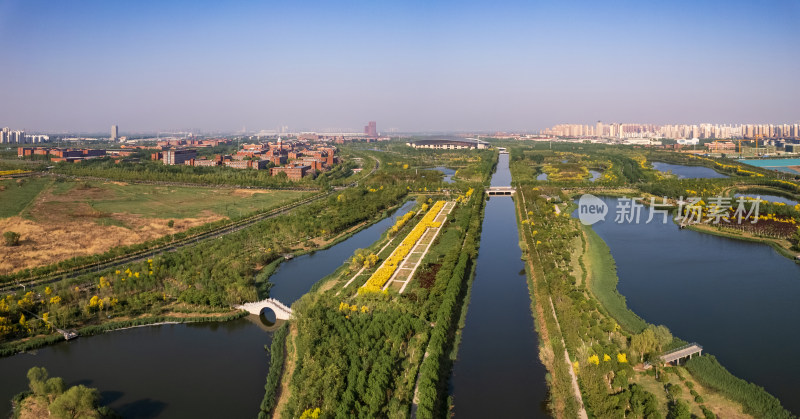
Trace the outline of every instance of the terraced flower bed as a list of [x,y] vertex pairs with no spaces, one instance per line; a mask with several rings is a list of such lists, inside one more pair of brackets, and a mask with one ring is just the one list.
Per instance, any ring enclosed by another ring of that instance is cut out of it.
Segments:
[[421,238],[428,228],[436,228],[441,224],[435,221],[436,216],[444,205],[446,201],[437,201],[409,234],[367,281],[365,285],[359,289],[359,293],[370,292],[380,292],[384,284],[391,278],[398,266],[404,259],[412,249],[415,243]]

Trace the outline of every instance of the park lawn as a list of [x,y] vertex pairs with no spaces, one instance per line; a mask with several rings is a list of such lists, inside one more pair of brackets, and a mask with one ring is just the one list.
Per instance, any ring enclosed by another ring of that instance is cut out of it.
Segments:
[[60,202],[70,201],[85,203],[98,212],[105,214],[129,214],[147,218],[178,219],[196,217],[207,210],[223,217],[234,218],[260,210],[278,206],[308,194],[308,192],[295,191],[259,190],[173,186],[162,186],[101,182],[72,182],[68,184],[59,184],[53,191],[53,195],[60,195]]
[[14,216],[20,214],[40,193],[45,187],[52,183],[52,180],[41,178],[25,178],[19,179],[4,180],[0,181],[0,218],[4,218]]

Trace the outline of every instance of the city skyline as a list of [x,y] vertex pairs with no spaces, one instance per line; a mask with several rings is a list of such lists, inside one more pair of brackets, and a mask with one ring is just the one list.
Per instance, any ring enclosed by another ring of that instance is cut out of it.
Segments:
[[247,126],[257,130],[288,126],[296,130],[350,129],[359,132],[365,121],[378,120],[383,128],[406,132],[455,131],[537,131],[565,121],[647,121],[654,124],[679,123],[698,124],[710,121],[753,123],[799,123],[797,99],[800,94],[800,57],[792,53],[800,39],[793,25],[800,13],[798,2],[673,2],[666,4],[641,4],[636,2],[504,3],[498,6],[473,2],[412,2],[400,4],[342,3],[267,4],[194,2],[120,3],[94,2],[66,5],[53,2],[6,1],[0,4],[0,45],[6,65],[0,67],[0,125],[41,132],[107,132],[111,123],[123,126],[126,132],[152,132],[180,127],[232,132]]

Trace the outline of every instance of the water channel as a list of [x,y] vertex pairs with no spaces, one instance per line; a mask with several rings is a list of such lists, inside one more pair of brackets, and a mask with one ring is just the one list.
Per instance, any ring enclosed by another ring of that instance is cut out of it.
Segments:
[[432,170],[436,170],[441,172],[444,174],[443,181],[443,182],[448,183],[453,183],[452,177],[456,174],[456,170],[452,169],[442,166],[438,166],[433,168],[432,169]]
[[[700,343],[707,353],[715,355],[723,366],[739,377],[763,386],[795,414],[800,413],[800,380],[800,360],[795,349],[800,347],[800,334],[795,333],[800,315],[800,266],[780,255],[768,245],[734,240],[677,228],[670,220],[665,225],[658,214],[650,224],[643,223],[649,218],[649,209],[644,207],[640,224],[617,224],[612,217],[593,225],[594,229],[608,245],[615,260],[619,278],[618,288],[632,310],[650,323],[666,325],[674,335],[687,341]],[[611,214],[615,213],[616,198],[603,198]]]
[[[98,388],[101,393],[101,403],[107,405],[125,417],[147,418],[158,417],[183,418],[243,418],[256,416],[264,392],[263,388],[268,370],[269,356],[263,347],[271,343],[271,333],[266,331],[256,316],[228,322],[214,323],[167,325],[135,328],[64,342],[34,351],[0,359],[0,416],[7,417],[10,413],[10,399],[27,388],[26,370],[36,365],[47,368],[51,376],[60,376],[70,385],[82,384]],[[307,292],[313,284],[336,269],[359,248],[365,248],[380,238],[381,234],[393,225],[394,217],[390,216],[364,229],[331,248],[300,256],[281,264],[269,280],[275,284],[269,294],[288,305]],[[393,216],[401,216],[413,208],[414,201],[405,203]]]
[[[524,267],[519,248],[514,203],[510,197],[492,197],[486,206],[481,236],[481,242],[466,320],[451,383],[455,404],[455,413],[457,418],[518,417],[545,416],[546,412],[540,409],[547,396],[546,371],[538,358],[538,339],[534,327]],[[492,177],[491,186],[509,186],[511,181],[507,155],[501,154],[496,173]]]

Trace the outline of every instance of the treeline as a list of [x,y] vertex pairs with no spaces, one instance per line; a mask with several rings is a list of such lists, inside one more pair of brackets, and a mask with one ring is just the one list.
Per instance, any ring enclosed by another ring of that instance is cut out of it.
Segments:
[[265,394],[260,405],[260,410],[258,416],[259,419],[267,419],[275,407],[285,360],[286,356],[286,339],[289,327],[289,323],[284,323],[278,330],[273,333],[270,349],[270,362],[265,387]]
[[441,267],[437,273],[435,282],[430,294],[441,297],[441,302],[435,314],[435,323],[427,348],[428,357],[423,360],[419,372],[418,406],[417,417],[422,418],[442,417],[447,415],[447,386],[449,382],[453,361],[450,357],[466,292],[466,283],[472,272],[478,251],[484,203],[483,196],[484,192],[482,188],[477,188],[473,194],[478,197],[472,207],[470,216],[461,219],[466,224],[463,229],[463,243],[460,236],[458,242],[462,245],[455,247],[447,253]]
[[[271,176],[268,170],[253,170],[237,169],[226,167],[208,167],[177,165],[166,165],[158,161],[126,162],[115,163],[110,158],[88,160],[79,164],[64,162],[57,163],[53,171],[61,174],[73,176],[85,176],[123,181],[151,181],[214,185],[229,185],[279,188],[310,187],[322,187],[339,179],[347,178],[353,174],[352,169],[357,167],[356,163],[349,161],[336,166],[330,171],[321,173],[317,176],[307,176],[299,181],[290,181],[284,176]],[[370,167],[364,169],[369,171]],[[364,162],[369,165],[369,161]]]
[[767,392],[761,387],[737,377],[732,374],[720,364],[712,354],[692,358],[684,364],[694,378],[703,385],[718,391],[727,397],[742,404],[745,408],[745,412],[759,418],[791,418],[795,417],[783,407],[778,399]]

